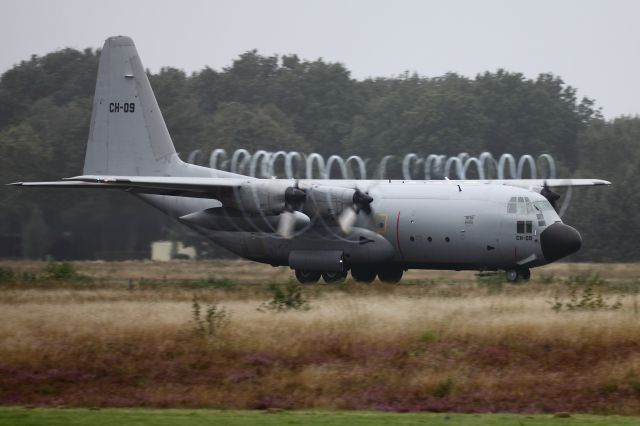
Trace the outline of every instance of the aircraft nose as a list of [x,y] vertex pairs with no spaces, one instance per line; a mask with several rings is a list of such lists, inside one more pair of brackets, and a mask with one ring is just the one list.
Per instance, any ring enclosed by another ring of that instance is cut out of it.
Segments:
[[558,222],[549,226],[540,234],[541,246],[544,257],[549,263],[569,255],[579,250],[582,243],[582,239],[578,231],[572,227],[562,223]]

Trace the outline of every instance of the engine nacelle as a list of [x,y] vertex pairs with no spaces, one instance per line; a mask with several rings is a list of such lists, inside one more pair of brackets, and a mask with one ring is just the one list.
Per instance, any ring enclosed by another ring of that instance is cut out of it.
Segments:
[[258,179],[245,181],[240,187],[230,190],[228,194],[220,199],[225,207],[234,208],[241,212],[252,214],[262,214],[267,216],[280,214],[287,207],[291,210],[300,210],[310,216],[338,216],[346,207],[353,206],[355,190],[350,188],[334,187],[315,184],[298,187],[295,180],[283,180]]
[[306,189],[307,193],[307,199],[303,211],[311,216],[317,215],[324,216],[337,216],[346,208],[352,206],[355,192],[355,190],[350,188],[333,187],[318,185],[313,185]]
[[291,180],[279,180],[257,179],[255,180],[248,180],[239,187],[229,191],[228,194],[220,199],[225,207],[233,208],[246,214],[262,214],[268,216],[281,214],[285,207],[285,193],[288,188],[294,185],[295,182]]
[[[277,229],[280,221],[280,215],[268,215],[252,213],[243,213],[236,209],[231,209],[223,207],[212,208],[185,215],[178,219],[182,222],[200,226],[208,229],[220,231],[243,231],[252,232],[256,231],[273,232]],[[308,226],[310,222],[310,218],[303,213],[295,211],[291,213],[293,217],[293,231],[298,231],[303,229]]]

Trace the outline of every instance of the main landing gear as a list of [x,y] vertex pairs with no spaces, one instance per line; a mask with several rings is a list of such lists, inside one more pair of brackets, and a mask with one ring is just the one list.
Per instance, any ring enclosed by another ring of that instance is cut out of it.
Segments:
[[306,284],[310,284],[317,283],[321,276],[327,284],[343,282],[346,278],[348,272],[325,272],[323,273],[315,271],[311,271],[296,269],[295,271],[295,275],[297,279],[300,283]]
[[510,269],[506,270],[506,277],[507,281],[512,282],[525,281],[529,281],[531,274],[529,268],[518,268],[514,269]]
[[[356,282],[369,284],[374,281],[377,276],[380,281],[384,283],[398,283],[401,279],[403,275],[403,269],[398,267],[390,266],[384,266],[379,269],[361,266],[356,266],[351,269],[351,273],[352,277]],[[296,269],[295,276],[300,283],[307,284],[317,283],[321,277],[328,284],[345,282],[348,272],[321,272]]]
[[310,284],[315,283],[320,279],[321,274],[320,272],[295,269],[295,275],[297,279],[300,283],[306,284]]
[[385,267],[378,271],[378,276],[379,280],[385,283],[399,283],[403,275],[403,269],[396,267]]
[[327,284],[338,283],[343,283],[346,278],[347,274],[346,270],[345,272],[326,272],[322,273],[322,276],[324,280]]
[[353,267],[351,270],[351,274],[354,280],[361,283],[366,283],[368,284],[374,281],[376,277],[376,272],[373,268],[367,267]]

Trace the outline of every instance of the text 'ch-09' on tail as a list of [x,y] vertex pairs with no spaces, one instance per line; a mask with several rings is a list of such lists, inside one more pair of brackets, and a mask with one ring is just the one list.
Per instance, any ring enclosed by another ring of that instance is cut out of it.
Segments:
[[31,187],[109,189],[125,191],[145,201],[241,257],[278,266],[289,265],[301,282],[340,282],[350,273],[356,281],[370,282],[377,278],[386,282],[398,282],[407,269],[505,270],[509,280],[529,279],[530,268],[550,263],[577,251],[583,242],[578,231],[562,222],[555,209],[556,195],[554,188],[580,186],[609,185],[607,181],[592,179],[547,179],[460,181],[318,180],[259,179],[184,163],[177,154],[133,41],[128,37],[118,36],[107,39],[101,53],[85,161],[82,175],[52,182],[19,182],[12,185]]

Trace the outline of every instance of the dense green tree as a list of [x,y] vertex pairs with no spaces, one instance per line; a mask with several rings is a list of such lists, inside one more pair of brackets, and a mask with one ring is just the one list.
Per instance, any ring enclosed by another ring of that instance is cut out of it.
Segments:
[[198,100],[192,91],[189,79],[183,71],[172,68],[162,68],[158,74],[151,76],[150,80],[160,106],[168,128],[171,129],[171,136],[177,148],[183,155],[198,148],[199,142],[198,136],[202,132],[204,121],[204,116],[198,104]]
[[574,173],[579,177],[590,177],[595,176],[609,180],[614,184],[610,187],[593,190],[578,190],[566,217],[567,222],[574,224],[581,232],[585,241],[584,248],[575,258],[582,259],[625,260],[640,260],[637,242],[640,238],[640,225],[633,219],[634,213],[640,209],[640,182],[637,177],[640,166],[640,117],[622,117],[610,121],[596,120],[582,133],[578,141],[579,153],[579,169]]
[[47,254],[49,247],[49,232],[42,212],[38,207],[32,208],[29,216],[22,230],[22,238],[23,256],[28,259],[42,259]]
[[221,105],[206,124],[202,137],[203,141],[203,152],[210,152],[216,148],[223,148],[232,151],[240,147],[253,151],[260,149],[275,151],[282,150],[295,150],[308,151],[310,147],[304,143],[302,137],[296,134],[290,119],[274,105],[250,106],[235,102],[229,102]]
[[4,73],[0,81],[0,129],[10,123],[17,123],[31,107],[34,102],[43,98],[50,98],[56,105],[61,105],[77,98],[91,96],[94,92],[99,52],[87,49],[81,52],[73,49],[66,49],[40,57],[33,55],[30,60],[22,62]]

